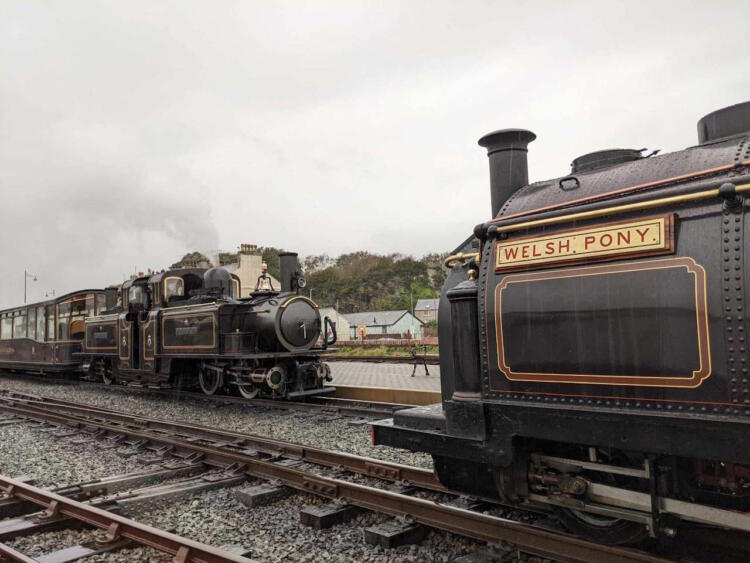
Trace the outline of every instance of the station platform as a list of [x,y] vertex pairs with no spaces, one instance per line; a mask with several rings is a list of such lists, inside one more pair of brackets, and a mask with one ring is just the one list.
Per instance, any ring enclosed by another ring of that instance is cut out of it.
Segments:
[[336,386],[379,387],[395,389],[408,389],[440,392],[440,370],[438,365],[428,365],[430,376],[425,376],[424,366],[417,366],[415,377],[410,377],[414,366],[410,364],[399,364],[355,362],[338,362],[334,361],[329,363],[333,379],[330,385]]
[[423,366],[418,367],[416,375],[411,377],[413,366],[408,364],[400,364],[353,362],[330,362],[333,380],[327,384],[336,388],[334,398],[407,405],[427,405],[441,402],[439,371],[436,366],[429,366],[431,376],[425,376]]

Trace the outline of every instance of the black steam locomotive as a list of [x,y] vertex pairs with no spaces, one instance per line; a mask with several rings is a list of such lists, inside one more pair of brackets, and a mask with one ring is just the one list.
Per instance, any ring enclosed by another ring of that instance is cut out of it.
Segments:
[[698,121],[699,145],[666,155],[623,149],[599,151],[574,159],[570,174],[529,185],[526,155],[534,134],[524,130],[500,130],[479,139],[489,156],[493,220],[480,224],[447,262],[453,268],[442,292],[439,315],[442,404],[396,412],[393,419],[373,425],[373,442],[432,454],[438,478],[449,488],[556,512],[569,530],[612,543],[631,543],[645,536],[673,535],[682,526],[716,526],[741,534],[750,532],[750,379],[748,362],[750,241],[750,102],[715,111]]
[[[298,291],[305,281],[296,270],[297,254],[281,254],[281,291],[257,291],[248,298],[239,298],[239,279],[222,268],[172,270],[127,280],[116,292],[119,296],[117,305],[99,315],[86,318],[82,349],[83,367],[91,377],[109,384],[119,381],[188,388],[200,386],[204,393],[211,395],[222,389],[237,390],[245,399],[259,396],[288,399],[333,392],[335,388],[323,386],[331,379],[329,366],[320,360],[320,352],[335,341],[335,328],[327,318],[321,320],[317,305]],[[334,337],[316,347],[323,328]]]

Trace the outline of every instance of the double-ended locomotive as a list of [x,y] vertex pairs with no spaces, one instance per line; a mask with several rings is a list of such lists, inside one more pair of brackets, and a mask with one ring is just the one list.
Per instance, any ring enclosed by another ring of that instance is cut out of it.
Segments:
[[332,393],[335,389],[324,384],[331,379],[330,369],[320,356],[336,340],[335,325],[327,318],[321,319],[317,304],[298,293],[305,281],[297,269],[297,253],[283,253],[281,257],[281,291],[256,291],[246,298],[240,298],[240,279],[222,268],[185,268],[138,276],[114,288],[76,292],[48,302],[0,312],[0,368],[39,373],[71,373],[108,384],[123,383],[187,389],[198,388],[210,396],[220,391],[235,391],[245,398],[297,399],[305,396]]
[[138,381],[152,384],[167,383],[181,387],[192,387],[197,383],[205,394],[211,395],[222,389],[235,389],[244,397],[292,398],[334,392],[333,387],[323,387],[331,378],[329,365],[320,360],[321,349],[315,348],[321,335],[331,332],[334,338],[323,342],[323,347],[335,343],[335,330],[328,319],[321,320],[317,304],[298,293],[305,281],[297,270],[297,253],[280,254],[281,272],[281,291],[255,291],[249,298],[239,299],[239,279],[222,268],[172,270],[127,281],[121,287],[121,306],[114,312],[86,319],[83,353],[90,373],[108,383],[116,381]]
[[571,172],[547,181],[528,183],[527,146],[536,136],[527,130],[509,129],[492,132],[478,141],[489,157],[493,219],[479,225],[446,262],[452,269],[441,294],[439,316],[442,404],[399,411],[373,427],[373,443],[431,453],[438,478],[450,489],[557,513],[568,530],[605,542],[628,545],[649,536],[673,537],[684,526],[722,528],[742,537],[750,531],[750,378],[748,361],[750,242],[750,101],[711,113],[698,122],[699,144],[670,154],[642,154],[642,150],[618,149],[599,151],[574,159]]

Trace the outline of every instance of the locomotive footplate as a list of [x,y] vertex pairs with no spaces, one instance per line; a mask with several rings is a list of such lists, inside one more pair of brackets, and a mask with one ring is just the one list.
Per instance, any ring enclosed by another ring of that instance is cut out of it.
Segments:
[[442,404],[437,404],[400,410],[395,413],[393,419],[380,420],[372,424],[372,444],[408,449],[415,452],[428,452],[435,455],[442,455],[472,460],[493,465],[501,463],[507,456],[502,452],[487,447],[484,441],[468,439],[464,436],[452,436],[446,432],[446,420]]
[[297,391],[289,392],[287,396],[288,399],[294,399],[307,396],[312,396],[325,395],[335,393],[336,389],[335,387],[326,386],[318,389],[309,389],[301,391]]
[[[613,447],[656,454],[670,454],[691,458],[700,444],[702,457],[745,464],[750,463],[750,451],[736,446],[745,441],[750,429],[750,422],[719,415],[687,416],[683,413],[652,413],[644,414],[601,408],[596,412],[597,424],[591,424],[591,411],[577,406],[522,405],[492,401],[483,403],[488,423],[486,439],[456,435],[447,424],[442,404],[397,411],[392,419],[380,421],[373,424],[373,443],[462,459],[502,466],[509,466],[514,458],[512,443],[516,439],[548,440],[604,447]],[[661,433],[654,433],[655,428],[661,429]]]

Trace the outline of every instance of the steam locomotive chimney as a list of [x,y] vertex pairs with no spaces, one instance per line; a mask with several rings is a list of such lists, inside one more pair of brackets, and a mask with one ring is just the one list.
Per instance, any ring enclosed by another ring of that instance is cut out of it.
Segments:
[[479,145],[486,148],[489,160],[491,192],[492,217],[496,217],[504,202],[518,189],[528,183],[527,145],[535,139],[536,135],[528,130],[518,129],[504,129],[487,134],[478,141]]
[[280,276],[281,292],[289,292],[293,291],[292,282],[294,276],[297,269],[297,253],[289,252],[279,253],[280,263]]

